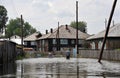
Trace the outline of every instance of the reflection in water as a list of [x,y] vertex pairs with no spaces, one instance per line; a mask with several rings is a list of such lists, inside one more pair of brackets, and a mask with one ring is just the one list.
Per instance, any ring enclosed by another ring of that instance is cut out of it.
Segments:
[[76,63],[77,67],[76,65],[77,69],[77,78],[79,78],[79,66],[78,57]]
[[[11,76],[15,75],[16,71],[16,64],[13,62],[9,63],[3,64],[0,65],[0,76],[1,76],[4,75],[2,76],[11,75]],[[16,78],[14,77],[16,76],[12,77],[12,78]]]
[[[97,62],[97,60],[89,59],[80,59],[79,58],[78,63],[76,59],[67,60],[64,58],[57,59],[55,58],[50,59],[46,58],[40,58],[42,59],[38,59],[31,61],[29,61],[33,59],[27,60],[22,61],[24,62],[17,62],[18,66],[19,68],[17,69],[20,69],[19,65],[20,65],[22,64],[18,64],[18,63],[23,63],[23,67],[21,68],[25,68],[23,70],[24,73],[23,74],[24,77],[22,78],[103,78],[110,77],[119,78],[120,73],[118,72],[120,72],[119,67],[120,67],[120,63],[116,63],[116,65],[114,65],[114,63],[109,62],[105,61],[102,65]],[[117,67],[115,70],[114,66]],[[114,71],[115,73],[115,74],[113,73]],[[112,66],[114,67],[111,67]]]
[[[16,64],[14,63],[7,64],[0,66],[0,75],[5,75],[3,76],[0,76],[1,77],[6,78],[120,78],[120,63],[105,61],[103,61],[103,64],[99,64],[97,61],[97,59],[85,59],[81,58],[77,60],[74,58],[69,59],[71,60],[67,60],[64,58],[50,58],[52,59],[46,58],[38,58],[36,59],[28,59],[20,61],[17,61]],[[7,75],[9,74],[9,77],[8,76],[5,77],[6,74]],[[10,76],[10,75],[14,75],[15,76]]]

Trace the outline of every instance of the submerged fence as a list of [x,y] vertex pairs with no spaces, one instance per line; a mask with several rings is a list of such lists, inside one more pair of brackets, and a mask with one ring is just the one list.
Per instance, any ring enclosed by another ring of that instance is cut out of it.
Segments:
[[[120,61],[120,50],[104,50],[102,59],[109,60],[111,60]],[[81,57],[86,58],[99,58],[100,54],[100,50],[93,50],[89,49],[91,50],[79,50],[79,53]]]

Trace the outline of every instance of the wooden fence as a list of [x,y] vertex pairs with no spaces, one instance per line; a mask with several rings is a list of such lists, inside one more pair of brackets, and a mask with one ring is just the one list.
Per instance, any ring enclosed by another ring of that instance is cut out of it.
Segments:
[[0,41],[0,64],[1,64],[11,61],[15,60],[16,56],[16,44],[10,41]]
[[[120,61],[120,50],[104,50],[102,59],[109,60],[111,60]],[[99,58],[100,54],[100,50],[79,50],[79,53],[81,57],[86,58]]]

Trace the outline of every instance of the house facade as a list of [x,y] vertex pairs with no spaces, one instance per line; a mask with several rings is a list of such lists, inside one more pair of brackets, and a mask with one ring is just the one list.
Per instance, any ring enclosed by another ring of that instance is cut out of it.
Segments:
[[28,37],[24,38],[24,48],[30,49],[37,50],[37,42],[36,41],[39,36],[40,33],[38,32],[36,32],[32,34],[27,36]]
[[[104,49],[119,49],[120,47],[120,32],[119,34],[120,28],[120,24],[116,24],[116,25],[110,27],[108,35]],[[100,32],[99,33],[92,36],[88,38],[87,37],[87,41],[89,42],[90,47],[88,48],[93,49],[101,49],[103,42],[104,36],[106,31],[104,30]]]
[[[75,47],[76,43],[76,29],[73,28],[73,27],[66,25],[61,25],[60,27],[53,30],[52,28],[48,34],[48,31],[45,32],[47,33],[41,36],[43,37],[41,37],[37,40],[37,44],[39,49],[39,51],[58,51],[62,50],[66,48],[71,48]],[[89,35],[80,31],[78,31],[78,47],[81,48],[85,48],[84,43],[85,45],[85,39],[89,37]]]

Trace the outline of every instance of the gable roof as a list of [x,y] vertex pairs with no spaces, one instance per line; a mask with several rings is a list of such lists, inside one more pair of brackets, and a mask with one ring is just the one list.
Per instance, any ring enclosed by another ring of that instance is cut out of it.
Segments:
[[[21,39],[17,39],[13,38],[15,39],[11,39],[9,40],[19,45],[21,45]],[[24,42],[23,43],[24,45]]]
[[28,37],[24,38],[24,41],[33,41],[37,40],[37,37],[36,36],[40,33],[36,32],[32,34],[27,36]]
[[[19,45],[21,45],[21,37],[17,35],[14,35],[10,37],[10,41],[11,41]],[[24,44],[24,43],[23,42],[23,44]]]
[[[61,25],[59,28],[59,38],[63,38],[72,39],[76,39],[76,29],[70,26],[67,26],[67,29],[65,25]],[[57,28],[53,30],[53,33],[44,34],[43,36],[38,39],[41,39],[52,38],[56,38],[58,32],[58,28]],[[85,39],[89,37],[89,34],[84,33],[78,30],[78,38],[81,39]]]
[[[110,27],[108,35],[108,37],[120,37],[120,32],[119,34],[120,30],[120,24],[117,24],[115,25],[111,27]],[[103,38],[106,32],[106,30],[104,30],[100,32],[99,33],[92,36],[86,39],[89,40],[94,39]]]

